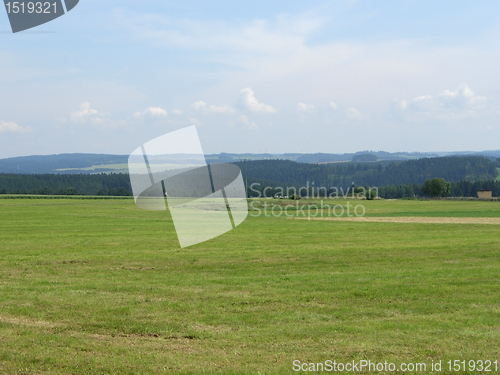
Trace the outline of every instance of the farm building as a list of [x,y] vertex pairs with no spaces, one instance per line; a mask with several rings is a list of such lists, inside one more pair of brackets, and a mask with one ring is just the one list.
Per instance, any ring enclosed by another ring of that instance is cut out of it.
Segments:
[[492,190],[478,190],[477,193],[477,198],[483,199],[487,199],[492,198]]

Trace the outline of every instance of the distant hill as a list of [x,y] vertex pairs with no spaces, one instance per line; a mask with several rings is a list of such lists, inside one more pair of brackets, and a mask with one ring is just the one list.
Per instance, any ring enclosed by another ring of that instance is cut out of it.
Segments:
[[494,160],[480,156],[451,156],[447,157],[427,158],[404,161],[359,162],[324,164],[310,164],[298,163],[286,160],[267,160],[236,163],[248,177],[248,184],[256,182],[263,186],[292,186],[299,187],[314,183],[316,187],[348,187],[354,184],[358,186],[377,186],[400,185],[415,183],[422,184],[426,179],[440,177],[450,181],[486,181],[495,180],[498,175],[497,169],[500,165],[500,159]]
[[[265,188],[290,187],[298,188],[308,186],[331,188],[346,188],[352,185],[378,187],[391,186],[401,186],[411,184],[421,184],[428,178],[440,177],[452,182],[494,181],[499,175],[500,159],[494,160],[481,156],[453,156],[397,161],[376,161],[372,154],[360,154],[359,158],[365,161],[354,162],[311,164],[287,160],[256,160],[232,162],[240,167],[249,187],[256,183],[256,187],[248,191],[254,196]],[[0,173],[0,194],[37,194],[48,195],[52,194],[119,195],[131,195],[130,179],[126,173],[94,173],[103,168],[93,168],[94,174],[87,173],[45,174],[12,174]],[[466,184],[454,191],[463,191],[471,195],[476,185]],[[104,156],[102,160],[117,163],[116,166],[124,165],[118,157],[108,158]],[[85,163],[92,163],[99,159],[90,157]],[[31,164],[31,168],[40,167],[41,164]],[[61,161],[58,165],[64,167],[69,166]],[[490,185],[480,185],[486,188]]]
[[[0,159],[0,173],[25,174],[77,174],[116,173],[128,173],[128,155],[90,154],[59,154],[61,155],[33,156],[17,157],[4,159]],[[354,153],[338,154],[319,153],[311,154],[292,153],[278,154],[265,153],[261,154],[241,154],[231,153],[209,154],[205,157],[209,163],[232,162],[239,162],[243,160],[257,161],[262,160],[287,160],[310,164],[321,164],[355,162],[405,161],[454,155],[455,156],[483,156],[493,160],[500,158],[500,150],[495,151],[473,152],[462,152],[412,153],[392,153],[381,151],[362,151]]]
[[122,165],[125,172],[128,160],[128,156],[120,155],[96,154],[61,154],[59,155],[37,156],[29,156],[4,159],[0,159],[0,173],[27,174],[86,174],[113,171],[117,169],[104,166],[117,166]]

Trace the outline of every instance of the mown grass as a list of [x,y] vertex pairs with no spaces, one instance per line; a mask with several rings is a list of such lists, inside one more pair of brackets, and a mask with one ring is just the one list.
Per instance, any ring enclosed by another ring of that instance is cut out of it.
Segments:
[[[213,240],[180,250],[171,218],[164,212],[147,212],[136,208],[132,200],[4,200],[0,201],[0,373],[13,374],[147,374],[156,373],[291,374],[293,359],[305,362],[369,360],[401,362],[459,359],[499,359],[500,327],[500,225],[358,223],[297,220],[283,217],[250,217],[236,229]],[[367,216],[461,216],[500,217],[499,202],[410,201],[364,201]]]
[[[271,212],[274,206],[280,206],[284,209],[289,204],[288,212],[292,213],[297,211],[297,205],[300,211],[301,206],[309,207],[316,206],[319,210],[323,207],[323,216],[328,216],[328,205],[330,208],[330,216],[335,216],[332,210],[334,206],[342,206],[344,214],[343,216],[347,216],[347,203],[350,207],[350,214],[355,216],[354,210],[356,206],[361,205],[365,207],[365,217],[399,217],[403,216],[418,217],[500,217],[500,201],[490,201],[472,200],[468,201],[440,200],[417,200],[411,199],[403,200],[399,199],[387,200],[382,200],[338,199],[311,199],[294,201],[285,199],[262,199],[251,200],[250,207],[261,210],[261,216],[265,215],[263,207],[265,203],[268,207],[266,212]],[[316,209],[312,208],[310,211],[313,216],[316,212]],[[334,213],[339,214],[342,212],[339,207]],[[274,213],[279,214],[280,210],[276,207]],[[301,211],[297,217],[303,216]],[[361,213],[363,212],[360,208],[357,212]],[[318,215],[321,216],[321,210]],[[309,214],[305,212],[306,217]]]

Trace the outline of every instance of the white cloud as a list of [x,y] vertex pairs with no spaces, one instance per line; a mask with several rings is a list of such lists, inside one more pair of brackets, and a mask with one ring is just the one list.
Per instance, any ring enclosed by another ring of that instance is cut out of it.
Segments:
[[465,84],[461,84],[457,89],[453,91],[449,90],[444,90],[439,96],[445,100],[453,103],[460,106],[467,105],[472,105],[487,101],[487,98],[483,96],[476,96],[472,90]]
[[330,101],[329,106],[334,109],[336,109],[334,110],[338,109],[338,105],[332,101]]
[[145,113],[154,116],[167,116],[168,114],[166,110],[162,108],[158,107],[151,107],[147,109],[146,109]]
[[249,119],[246,115],[242,115],[237,118],[236,122],[243,124],[243,127],[249,130],[258,131],[260,130],[260,128],[256,123],[249,120]]
[[225,105],[219,105],[221,106],[212,105],[208,106],[206,102],[202,101],[197,101],[199,102],[195,102],[192,106],[196,111],[201,111],[205,113],[210,112],[210,113],[223,114],[231,114],[235,112],[235,108],[234,110],[231,106]]
[[164,117],[168,116],[168,114],[166,110],[160,107],[150,107],[148,108],[142,112],[137,112],[132,115],[136,118],[142,118],[147,116],[156,117]]
[[455,90],[445,90],[436,97],[429,95],[418,96],[411,100],[401,100],[398,105],[407,120],[421,120],[425,119],[454,120],[469,117],[474,117],[479,115],[481,110],[486,107],[487,98],[483,96],[477,96],[466,84],[462,84]]
[[92,109],[90,103],[88,102],[84,102],[80,104],[80,110],[71,113],[71,119],[76,122],[80,122],[85,118],[91,117],[95,115],[97,115],[98,111],[94,109]]
[[199,102],[195,102],[192,106],[195,110],[198,110],[206,107],[207,105],[206,103],[202,101],[197,101]]
[[424,96],[419,96],[409,101],[405,100],[401,100],[399,103],[399,108],[402,110],[411,110],[418,111],[422,112],[427,111],[437,110],[440,105],[438,102],[434,101],[432,96],[428,95],[422,95]]
[[313,110],[314,109],[314,105],[310,104],[300,103],[298,103],[297,108],[299,111],[304,112],[309,112]]
[[189,124],[192,125],[200,126],[205,125],[197,119],[195,118],[189,117],[188,120]]
[[[79,124],[83,124],[88,122],[99,127],[107,127],[107,124],[109,121],[106,114],[101,114],[95,109],[91,108],[91,104],[88,102],[84,102],[80,104],[80,110],[71,112],[69,120],[71,122]],[[63,119],[63,122],[68,121],[65,119]]]
[[[90,102],[83,102],[80,106],[80,110],[71,113],[69,118],[69,122],[80,124],[90,124],[102,130],[107,129],[115,129],[119,127],[126,126],[126,121],[122,120],[115,120],[111,119],[107,113],[101,113],[95,109],[91,108]],[[62,122],[68,122],[68,119],[64,118],[59,120]]]
[[399,106],[401,110],[409,109],[410,108],[416,110],[420,110],[431,109],[429,108],[438,104],[432,101],[433,97],[429,95],[422,95],[424,96],[419,96],[414,98],[414,99],[408,101],[406,100],[402,100],[399,102]]
[[413,99],[414,102],[419,102],[427,100],[432,99],[432,96],[428,95],[423,95],[425,96],[420,96]]
[[255,98],[254,93],[250,88],[246,88],[240,91],[242,101],[246,108],[254,112],[258,112],[275,113],[276,111],[272,106],[262,103],[261,103]]
[[232,107],[225,105],[219,106],[211,105],[209,108],[210,111],[214,113],[227,114],[231,114],[235,112],[235,111]]
[[362,115],[361,114],[356,108],[353,107],[346,110],[346,115],[349,119],[360,120],[362,119]]
[[178,109],[173,109],[172,112],[172,114],[177,115],[182,115],[183,113],[183,111]]
[[14,122],[8,122],[0,121],[0,133],[10,132],[15,133],[24,133],[31,132],[32,128],[28,126],[26,127],[21,126]]

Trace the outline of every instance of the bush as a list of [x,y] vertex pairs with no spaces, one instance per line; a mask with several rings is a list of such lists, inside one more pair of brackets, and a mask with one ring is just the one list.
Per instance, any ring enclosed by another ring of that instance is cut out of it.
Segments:
[[450,194],[451,184],[447,182],[442,178],[432,178],[434,179],[429,179],[425,181],[422,191],[427,195],[434,197],[445,196]]

